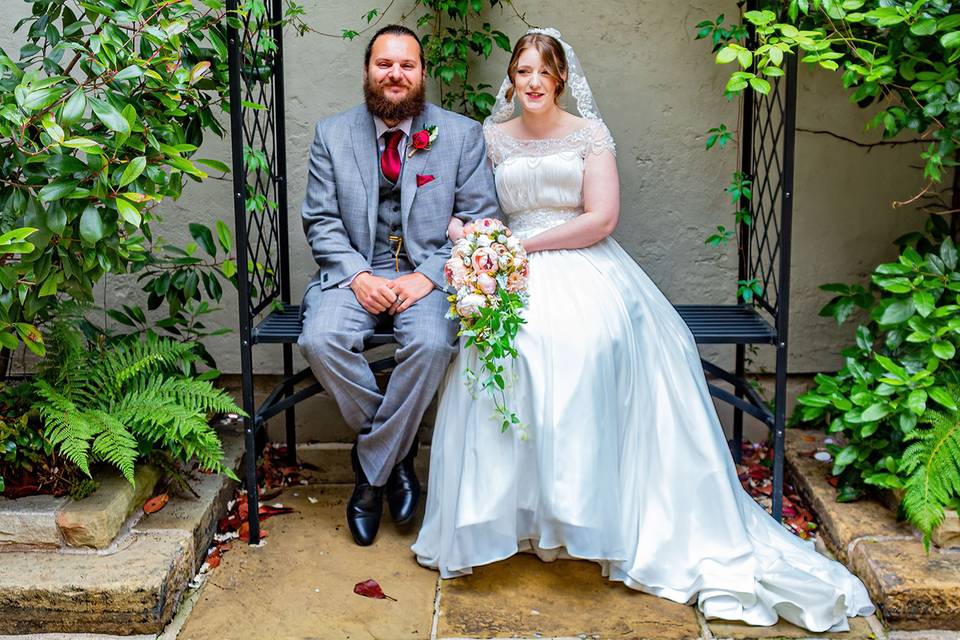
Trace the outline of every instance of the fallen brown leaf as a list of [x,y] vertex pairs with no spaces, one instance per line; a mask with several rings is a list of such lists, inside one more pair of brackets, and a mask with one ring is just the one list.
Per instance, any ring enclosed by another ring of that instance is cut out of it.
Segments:
[[143,507],[144,513],[149,514],[157,512],[165,507],[169,500],[169,495],[166,493],[162,493],[146,501]]

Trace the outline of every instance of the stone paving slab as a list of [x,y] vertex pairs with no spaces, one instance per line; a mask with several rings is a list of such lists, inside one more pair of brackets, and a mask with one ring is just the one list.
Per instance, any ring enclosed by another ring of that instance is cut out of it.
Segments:
[[161,476],[161,471],[146,464],[136,468],[134,485],[120,475],[113,472],[104,476],[93,494],[81,500],[69,500],[57,514],[56,523],[68,546],[102,549],[110,546],[121,530],[128,517],[141,507],[152,494]]
[[700,637],[700,628],[694,608],[631,590],[602,576],[600,565],[588,561],[563,560],[547,563],[529,554],[521,554],[510,559],[475,569],[473,575],[441,581],[437,637],[502,638],[520,636],[538,637],[587,635],[586,637],[679,640]]
[[797,489],[817,517],[821,525],[818,534],[841,562],[848,562],[849,546],[853,541],[863,538],[913,538],[913,530],[909,525],[896,522],[889,509],[878,501],[867,499],[841,504],[836,502],[836,489],[827,482],[826,478],[831,468],[831,463],[817,461],[805,453],[816,449],[825,437],[823,433],[788,429],[786,436],[786,468]]
[[874,599],[885,622],[893,628],[906,630],[929,629],[960,630],[960,551],[931,549],[931,553],[927,556],[920,541],[865,541],[858,542],[851,555],[853,569],[864,582],[871,594],[880,594]]
[[[237,483],[215,474],[200,474],[199,480],[191,483],[191,487],[199,495],[178,496],[170,501],[165,508],[153,514],[145,515],[135,527],[137,531],[181,530],[190,531],[194,541],[193,551],[197,570],[203,562],[220,518],[226,515],[226,504],[233,497]],[[239,469],[244,455],[244,442],[241,434],[236,434],[232,437],[224,438],[224,465],[232,469]]]
[[819,535],[828,547],[863,580],[885,623],[895,629],[960,629],[960,549],[938,549],[931,546],[931,553],[927,555],[917,533],[907,524],[896,522],[895,514],[878,501],[866,499],[851,503],[837,503],[835,497],[835,490],[826,480],[829,464],[816,461],[802,452],[815,449],[825,436],[820,432],[787,430],[787,470],[798,490],[807,500],[820,521]]
[[850,630],[845,632],[813,633],[784,621],[769,627],[754,627],[741,623],[730,621],[708,621],[708,628],[716,639],[753,640],[824,638],[856,640],[873,640],[877,637],[874,633],[867,619],[859,617],[849,619]]
[[[219,640],[223,638],[274,638],[359,639],[430,638],[438,574],[417,565],[409,549],[416,535],[416,525],[398,529],[386,515],[374,545],[362,548],[355,545],[345,525],[345,508],[352,486],[302,486],[288,489],[272,501],[296,508],[296,513],[270,518],[262,524],[268,535],[260,548],[234,542],[232,550],[224,554],[220,566],[209,574],[198,602],[178,637],[182,640]],[[353,593],[354,584],[368,579],[374,579],[397,601],[368,599]]]
[[47,495],[26,496],[15,500],[0,498],[0,548],[18,546],[58,547],[64,544],[56,522],[56,515],[69,499],[64,497],[58,498]]
[[99,633],[127,634],[159,632],[174,614],[180,593],[193,574],[192,539],[186,531],[133,534],[126,547],[110,555],[87,553],[10,552],[2,555],[3,570],[0,574],[0,634],[81,631]]

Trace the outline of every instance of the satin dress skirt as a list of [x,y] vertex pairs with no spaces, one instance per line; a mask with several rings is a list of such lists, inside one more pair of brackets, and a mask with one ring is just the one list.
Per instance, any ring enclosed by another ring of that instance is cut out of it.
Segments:
[[478,366],[474,351],[462,348],[448,371],[442,391],[432,445],[425,520],[412,550],[421,564],[438,570],[444,579],[471,573],[472,567],[498,561],[526,549],[546,560],[569,557],[596,561],[610,580],[681,603],[696,603],[707,617],[738,620],[755,625],[773,625],[780,617],[812,631],[846,630],[848,617],[874,611],[863,584],[842,565],[827,558],[777,523],[741,487],[706,382],[693,336],[667,299],[618,243],[610,238],[585,249],[537,252],[530,256],[529,305],[517,342],[519,357],[513,364],[507,403],[527,426],[527,439],[501,432],[488,397],[465,386],[463,369]]

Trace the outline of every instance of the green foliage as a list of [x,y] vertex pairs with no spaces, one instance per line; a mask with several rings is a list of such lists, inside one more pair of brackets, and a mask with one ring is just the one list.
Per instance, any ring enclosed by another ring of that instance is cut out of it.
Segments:
[[[154,208],[165,199],[178,199],[187,180],[202,181],[207,175],[200,164],[222,171],[222,162],[193,158],[207,132],[224,133],[215,113],[227,92],[228,76],[223,2],[206,0],[202,3],[105,0],[92,4],[70,0],[30,0],[31,14],[16,24],[28,40],[15,57],[0,49],[0,213],[0,243],[9,247],[0,251],[0,337],[0,343],[9,348],[21,340],[38,353],[44,352],[37,325],[49,320],[60,297],[90,302],[93,287],[105,274],[138,271],[146,275],[180,257],[155,250],[150,224],[158,219]],[[170,326],[178,323],[177,314],[194,285],[188,274],[175,284],[172,279],[188,265],[177,264],[152,287],[174,294],[156,293],[170,304]],[[29,230],[29,237],[9,239],[8,234]],[[222,270],[224,262],[206,266],[209,273]]]
[[[839,477],[839,500],[853,500],[862,494],[866,486],[912,491],[907,475],[915,467],[904,464],[909,440],[920,437],[918,423],[928,420],[934,411],[955,411],[959,408],[950,388],[960,380],[960,358],[956,357],[960,338],[960,274],[957,253],[942,217],[931,217],[925,234],[913,233],[900,239],[901,252],[896,262],[880,264],[873,273],[869,290],[859,285],[830,284],[820,287],[836,295],[821,311],[821,315],[833,316],[839,324],[848,320],[858,308],[866,312],[868,320],[856,328],[856,344],[841,351],[846,363],[836,375],[817,374],[815,389],[798,397],[799,408],[796,417],[801,422],[827,426],[828,432],[841,434],[844,446],[832,445],[833,474]],[[912,510],[916,503],[904,504],[908,517],[922,524],[931,521]]]
[[913,443],[904,451],[900,465],[900,472],[907,475],[903,503],[904,510],[912,523],[923,533],[925,546],[929,549],[930,534],[944,519],[944,507],[960,496],[960,412],[956,407],[960,406],[960,388],[952,387],[949,391],[949,396],[954,408],[945,411],[931,410],[924,413],[924,422],[929,424],[929,428],[920,427],[911,432],[906,438]]
[[53,324],[48,339],[53,355],[47,360],[35,385],[37,397],[35,407],[44,423],[44,434],[59,453],[89,476],[91,463],[105,462],[117,468],[132,484],[135,463],[156,449],[163,450],[182,463],[196,460],[200,467],[233,476],[232,471],[222,465],[223,452],[219,439],[207,421],[211,413],[242,412],[226,393],[213,387],[211,383],[188,375],[199,358],[192,344],[157,337],[150,332],[143,336],[131,336],[117,344],[106,346],[88,342],[67,316]]
[[[717,64],[737,63],[740,69],[731,73],[726,89],[728,94],[738,94],[748,87],[760,93],[770,92],[769,78],[782,77],[785,54],[798,53],[801,62],[833,71],[842,70],[843,86],[850,91],[850,99],[862,106],[876,104],[879,108],[866,127],[881,129],[884,138],[891,138],[909,130],[930,141],[919,155],[924,162],[924,175],[932,182],[941,182],[944,167],[956,167],[960,139],[960,85],[957,62],[960,57],[960,13],[955,3],[944,0],[769,0],[762,10],[744,12],[743,19],[754,27],[758,39],[753,49],[744,41],[745,29],[719,27],[722,20],[701,22],[697,38],[712,37]],[[941,201],[941,211],[954,208]]]
[[[490,85],[470,82],[470,63],[473,58],[488,59],[495,47],[511,52],[510,40],[503,32],[493,29],[489,22],[475,23],[482,19],[483,1],[479,0],[417,0],[416,4],[428,10],[417,20],[417,27],[430,30],[422,38],[428,73],[440,81],[442,107],[455,110],[479,121],[488,116],[496,98],[488,90]],[[502,7],[511,2],[502,0],[489,0],[489,8]]]

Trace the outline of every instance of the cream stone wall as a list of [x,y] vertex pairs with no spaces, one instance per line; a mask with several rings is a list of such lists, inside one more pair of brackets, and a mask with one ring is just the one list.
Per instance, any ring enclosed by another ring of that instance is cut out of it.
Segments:
[[[622,191],[622,215],[616,236],[674,303],[733,303],[737,268],[732,252],[705,247],[703,240],[717,223],[730,226],[730,207],[723,191],[736,164],[735,150],[704,152],[704,131],[722,122],[735,126],[737,107],[720,96],[729,68],[714,65],[705,42],[693,40],[697,21],[737,13],[733,1],[707,0],[695,4],[601,0],[587,2],[515,0],[530,24],[557,27],[577,50],[606,121],[617,142]],[[908,168],[917,151],[910,147],[865,150],[827,136],[798,132],[797,141],[790,350],[790,371],[807,372],[838,367],[838,352],[853,330],[816,315],[828,298],[815,287],[823,282],[859,280],[877,263],[893,256],[892,238],[923,224],[916,212],[890,209],[891,200],[910,197],[921,185],[919,173]],[[293,292],[298,299],[314,268],[301,231],[298,209],[304,192],[307,153],[316,120],[359,103],[363,51],[368,33],[351,42],[313,34],[298,38],[291,30],[286,37],[287,136]],[[865,114],[843,96],[838,75],[808,70],[801,72],[797,124],[802,129],[826,129],[860,140],[875,139],[862,131]],[[210,180],[203,185],[190,184],[181,200],[164,204],[162,234],[177,242],[188,242],[186,228],[189,221],[233,220],[230,181]],[[319,30],[337,34],[342,27],[361,28],[360,12],[375,3],[305,1],[307,23]],[[0,22],[0,45],[13,55],[21,43],[11,27],[29,9],[27,3],[5,0]],[[224,372],[239,372],[238,336],[234,334],[210,340],[210,348]],[[142,300],[142,295],[132,278],[111,277],[105,287],[107,304]],[[526,29],[510,10],[490,10],[488,19],[514,39]],[[509,57],[499,51],[479,67],[480,77],[497,86]],[[279,347],[256,347],[254,355],[257,372],[279,372]],[[236,328],[236,298],[229,290],[213,325]],[[229,160],[229,140],[210,140],[199,155]],[[384,21],[397,21],[412,2],[397,1]],[[762,348],[754,368],[773,368],[769,350]],[[707,348],[704,353],[728,361],[731,350]]]

